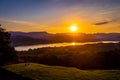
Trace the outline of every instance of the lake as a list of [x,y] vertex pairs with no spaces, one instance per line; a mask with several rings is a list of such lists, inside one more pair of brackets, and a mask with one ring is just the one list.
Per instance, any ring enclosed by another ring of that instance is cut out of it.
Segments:
[[25,46],[21,46],[15,47],[15,50],[20,51],[25,51],[31,49],[41,48],[48,47],[59,47],[72,46],[80,45],[91,44],[104,43],[119,43],[119,41],[99,41],[97,42],[89,42],[79,43],[81,42],[77,43],[76,42],[66,43],[59,43],[45,44],[41,44],[35,45]]

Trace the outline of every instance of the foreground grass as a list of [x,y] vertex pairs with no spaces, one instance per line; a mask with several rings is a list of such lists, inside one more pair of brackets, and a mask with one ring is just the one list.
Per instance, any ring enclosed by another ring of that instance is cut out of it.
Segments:
[[23,63],[21,64],[17,64],[5,66],[2,68],[4,68],[10,71],[14,72],[23,76],[31,78],[37,80],[120,80],[120,70],[80,70],[75,68],[71,68],[56,66],[49,66],[40,64],[30,63],[28,64],[30,65],[26,65]]

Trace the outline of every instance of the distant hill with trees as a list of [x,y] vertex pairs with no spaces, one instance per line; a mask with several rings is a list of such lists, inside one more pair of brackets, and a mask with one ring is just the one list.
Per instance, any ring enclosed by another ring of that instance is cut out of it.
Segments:
[[62,33],[50,34],[46,32],[31,32],[27,33],[23,32],[9,32],[11,35],[12,44],[15,46],[19,46],[30,45],[42,44],[55,43],[70,42],[89,42],[104,41],[120,41],[120,33],[102,33],[90,34],[78,33],[74,34],[70,33]]

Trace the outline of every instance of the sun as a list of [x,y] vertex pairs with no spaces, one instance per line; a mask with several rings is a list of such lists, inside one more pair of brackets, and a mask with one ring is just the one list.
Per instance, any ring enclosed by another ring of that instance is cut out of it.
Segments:
[[77,26],[76,25],[72,25],[70,28],[71,31],[73,32],[77,31]]
[[75,46],[77,44],[74,42],[72,42],[72,45]]

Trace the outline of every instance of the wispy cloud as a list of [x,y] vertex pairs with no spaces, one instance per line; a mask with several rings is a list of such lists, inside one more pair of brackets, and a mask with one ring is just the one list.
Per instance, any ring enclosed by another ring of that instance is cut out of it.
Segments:
[[28,21],[20,20],[7,19],[0,18],[0,21],[12,23],[17,24],[28,26],[35,27],[35,26],[40,27],[46,27],[38,23]]
[[113,22],[111,21],[101,21],[103,22],[98,22],[93,25],[103,25]]
[[100,14],[105,15],[116,13],[119,13],[120,11],[119,12],[120,8],[120,7],[113,7],[115,8],[105,9],[101,10],[100,13]]

